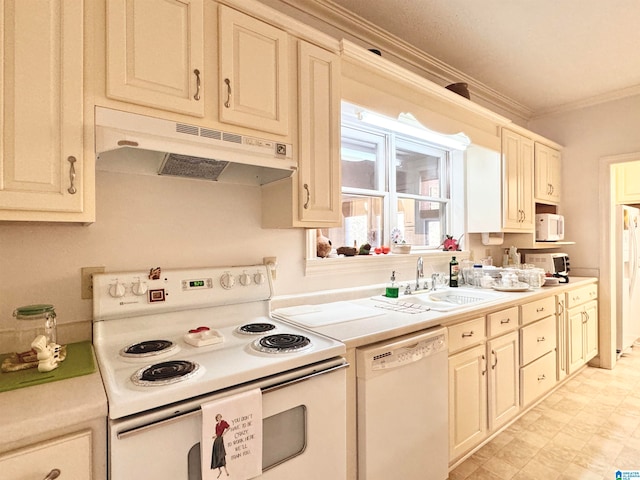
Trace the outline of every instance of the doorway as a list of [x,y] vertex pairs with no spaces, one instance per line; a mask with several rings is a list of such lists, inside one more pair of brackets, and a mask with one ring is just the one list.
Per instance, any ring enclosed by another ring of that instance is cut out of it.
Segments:
[[[616,233],[616,222],[615,212],[620,194],[615,170],[622,164],[629,165],[636,167],[636,162],[640,167],[640,152],[602,157],[599,166],[600,187],[599,196],[599,211],[600,223],[603,227],[599,256],[600,283],[599,300],[599,356],[601,368],[614,369],[616,361],[617,309],[616,303],[617,293],[616,279],[617,271],[617,257],[615,237]],[[637,200],[640,204],[640,193]]]

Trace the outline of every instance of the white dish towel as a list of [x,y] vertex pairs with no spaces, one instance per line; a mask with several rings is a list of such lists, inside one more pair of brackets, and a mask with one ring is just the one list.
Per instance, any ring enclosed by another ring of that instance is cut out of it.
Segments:
[[245,392],[229,396],[216,400],[201,405],[202,417],[201,462],[202,480],[222,479],[237,480],[249,480],[262,474],[262,396],[259,388]]

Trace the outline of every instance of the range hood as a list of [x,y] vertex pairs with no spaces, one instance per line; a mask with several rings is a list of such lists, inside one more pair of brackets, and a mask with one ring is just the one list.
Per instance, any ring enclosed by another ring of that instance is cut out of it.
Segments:
[[96,107],[95,115],[96,169],[103,171],[148,175],[168,175],[248,185],[262,185],[291,176],[297,167],[292,154],[292,145],[285,143],[182,123],[100,107]]

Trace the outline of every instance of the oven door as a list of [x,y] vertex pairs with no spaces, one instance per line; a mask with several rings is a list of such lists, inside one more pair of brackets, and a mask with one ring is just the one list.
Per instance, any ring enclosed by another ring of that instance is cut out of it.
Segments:
[[152,478],[156,480],[201,480],[200,444],[202,415],[198,405],[259,386],[262,390],[263,432],[263,474],[256,478],[267,480],[303,477],[310,480],[346,480],[346,363],[340,358],[322,369],[310,367],[223,393],[205,396],[176,405],[118,420],[111,420],[109,427],[109,478],[113,480],[132,478]]

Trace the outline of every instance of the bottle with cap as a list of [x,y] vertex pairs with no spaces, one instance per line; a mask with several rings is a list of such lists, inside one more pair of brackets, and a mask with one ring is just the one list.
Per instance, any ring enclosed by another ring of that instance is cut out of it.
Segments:
[[453,256],[450,262],[449,267],[449,283],[450,287],[458,287],[459,271],[459,262],[457,261],[455,256]]
[[385,296],[389,298],[398,298],[399,296],[399,287],[395,282],[396,278],[395,277],[395,271],[392,271],[392,274],[390,278],[390,283],[386,286]]

